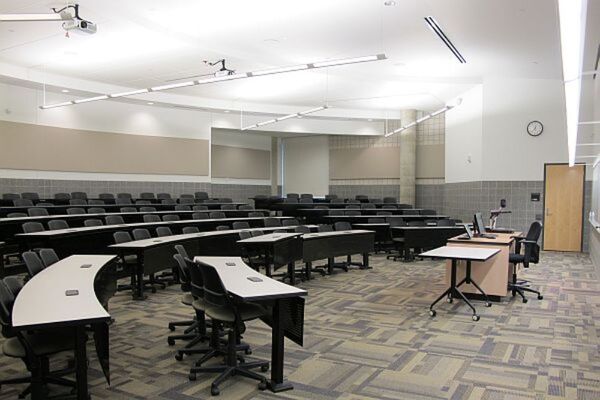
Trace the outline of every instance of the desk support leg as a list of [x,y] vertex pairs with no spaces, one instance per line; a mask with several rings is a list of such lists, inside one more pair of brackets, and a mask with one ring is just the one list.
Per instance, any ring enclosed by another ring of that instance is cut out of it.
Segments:
[[331,275],[333,274],[334,258],[330,257],[329,259],[328,257],[328,266],[327,264],[328,270],[328,274]]
[[75,329],[75,350],[76,372],[76,382],[77,400],[88,400],[90,397],[88,393],[87,376],[87,366],[86,343],[86,338],[85,327],[82,325],[78,325]]
[[271,379],[268,383],[269,389],[274,392],[279,392],[293,389],[293,386],[288,382],[284,381],[283,368],[284,370],[284,331],[282,323],[283,321],[283,310],[281,304],[281,300],[276,300],[273,307],[272,322],[272,348],[271,371]]
[[307,262],[305,263],[306,273],[305,271],[307,280],[311,280],[312,278],[312,262]]
[[360,269],[372,269],[369,264],[369,254],[370,253],[367,252],[363,253],[363,263]]
[[292,262],[288,263],[288,274],[290,278],[290,283],[291,285],[295,285],[295,262]]
[[137,255],[137,262],[135,266],[136,270],[136,289],[132,290],[133,294],[133,300],[145,300],[144,289],[144,281],[143,277],[144,273],[144,265],[143,252],[139,252]]
[[265,253],[265,263],[266,275],[269,277],[273,276],[272,275],[271,267],[271,263],[268,250],[266,250]]

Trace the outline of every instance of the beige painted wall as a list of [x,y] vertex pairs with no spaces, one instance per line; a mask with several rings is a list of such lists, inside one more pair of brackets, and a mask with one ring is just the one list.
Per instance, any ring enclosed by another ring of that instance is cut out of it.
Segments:
[[212,144],[211,167],[211,174],[213,178],[261,179],[269,180],[271,171],[271,155],[270,151],[230,146],[216,145]]

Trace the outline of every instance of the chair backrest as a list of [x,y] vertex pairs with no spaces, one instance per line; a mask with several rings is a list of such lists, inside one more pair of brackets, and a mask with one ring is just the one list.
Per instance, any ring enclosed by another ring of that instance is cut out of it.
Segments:
[[66,209],[66,211],[68,215],[75,215],[86,214],[86,212],[84,208],[72,207]]
[[177,211],[191,211],[191,207],[189,205],[185,205],[180,204],[176,205],[175,204],[174,210]]
[[113,238],[116,244],[124,243],[133,241],[132,240],[131,235],[126,231],[118,231],[113,233]]
[[395,205],[388,204],[384,204],[381,208],[381,209],[386,210],[397,210],[397,206]]
[[150,205],[153,203],[149,200],[136,200],[135,204],[138,205]]
[[352,227],[350,223],[346,221],[338,221],[334,223],[334,230],[337,231],[341,231],[352,230]]
[[185,234],[190,234],[199,233],[200,231],[198,227],[194,226],[187,226],[182,228],[182,233]]
[[39,222],[27,222],[23,224],[22,225],[22,229],[24,233],[30,233],[41,232],[45,230],[43,225]]
[[156,208],[155,207],[145,206],[144,207],[140,207],[139,210],[141,212],[156,212]]
[[259,218],[264,217],[264,213],[259,211],[253,211],[248,213],[248,217],[255,218]]
[[106,213],[105,209],[100,207],[91,207],[87,209],[88,214],[102,214]]
[[5,193],[2,195],[2,199],[5,200],[10,200],[19,199],[21,198],[20,194],[12,193]]
[[49,214],[47,210],[48,209],[42,208],[34,207],[32,208],[28,208],[28,212],[29,216],[48,216]]
[[194,205],[192,208],[193,211],[208,211],[208,207],[204,205]]
[[252,233],[249,231],[240,231],[238,235],[239,235],[240,240],[248,239],[252,237]]
[[132,197],[131,193],[117,193],[117,198],[127,198],[132,199]]
[[115,200],[115,204],[120,205],[129,205],[133,204],[132,199],[128,197],[117,197]]
[[251,231],[252,237],[255,237],[264,235],[264,232],[262,230],[258,229]]
[[328,200],[337,199],[338,197],[337,195],[333,194],[327,194],[326,196],[325,194],[325,199]]
[[313,202],[313,198],[311,197],[309,198],[300,198],[299,203],[304,204],[312,204]]
[[22,258],[25,264],[27,270],[30,277],[34,276],[45,268],[43,263],[36,252],[32,251],[27,251],[22,254]]
[[52,220],[48,221],[48,226],[49,230],[55,230],[68,229],[69,227],[68,223],[65,220],[59,219],[55,220]]
[[371,218],[368,218],[368,223],[385,223],[385,218],[380,218],[375,217]]
[[357,210],[361,209],[361,206],[358,204],[351,204],[344,207],[347,209],[353,209]]
[[195,199],[192,197],[180,197],[179,200],[179,204],[193,205],[195,203]]
[[345,212],[345,215],[350,216],[359,216],[361,215],[361,211],[357,210],[349,210]]
[[192,214],[192,219],[208,219],[209,217],[208,213],[204,212],[195,212],[193,213]]
[[368,202],[371,203],[377,204],[382,203],[382,199],[378,198],[370,198],[369,197]]
[[226,218],[226,214],[221,211],[211,211],[209,214],[210,219],[221,219]]
[[87,200],[88,197],[86,192],[77,191],[75,192],[71,192],[71,198],[74,199],[83,199]]
[[439,219],[441,220],[437,220],[437,226],[456,226],[456,224],[454,220],[452,219]]
[[320,209],[327,210],[329,207],[326,205],[317,205],[313,208],[316,209]]
[[195,192],[194,195],[195,198],[201,200],[205,200],[209,198],[208,194],[207,192],[197,191],[199,192]]
[[278,227],[282,226],[281,223],[281,221],[277,218],[276,218],[269,217],[264,219],[264,226],[267,227]]
[[101,199],[89,199],[88,201],[88,205],[105,205],[105,201]]
[[143,240],[151,238],[151,235],[148,229],[142,228],[137,228],[132,231],[132,232],[134,240]]
[[39,200],[39,194],[36,192],[25,192],[21,193],[21,198],[26,199],[35,200]]
[[123,224],[125,223],[123,217],[119,215],[109,215],[105,217],[106,225],[116,225]]
[[143,216],[143,221],[146,223],[150,223],[161,222],[161,219],[159,215],[153,214],[146,214],[144,215]]
[[539,251],[540,249],[537,243],[539,239],[542,231],[542,224],[538,221],[534,221],[530,226],[526,236],[526,240],[536,242],[536,243],[522,243],[525,245],[524,252],[525,264],[527,267],[529,263],[539,263]]
[[420,214],[425,215],[437,215],[437,211],[436,211],[432,209],[425,209],[421,210]]
[[180,196],[180,200],[181,199],[185,198],[194,199],[194,195],[190,194],[181,194]]
[[288,193],[286,196],[286,198],[299,198],[299,194],[295,193]]
[[54,205],[53,203],[45,202],[38,202],[37,204],[36,202],[36,207],[53,207]]
[[318,232],[330,232],[334,231],[333,226],[329,224],[320,224],[322,225],[318,225]]
[[384,197],[383,200],[384,203],[397,203],[397,199],[394,197]]
[[14,212],[12,213],[8,213],[7,216],[9,218],[20,218],[27,217],[28,215],[28,214],[20,212]]
[[121,207],[119,210],[120,212],[125,213],[137,212],[137,209],[134,207]]
[[158,193],[156,196],[157,199],[162,199],[160,200],[166,199],[170,199],[172,198],[170,194],[168,193]]
[[236,205],[232,204],[224,204],[220,206],[221,210],[235,210],[237,209]]
[[59,261],[59,258],[54,250],[55,249],[48,248],[44,248],[39,250],[39,256],[44,266],[47,267]]
[[385,216],[390,216],[394,214],[390,211],[377,211],[376,215]]
[[7,278],[3,278],[5,279],[0,280],[0,323],[2,326],[2,335],[7,338],[13,337],[15,334],[12,328],[12,311],[16,295],[15,296],[7,285],[6,282]]
[[162,220],[166,222],[179,221],[180,219],[179,215],[175,214],[168,214],[163,216]]
[[231,230],[231,228],[229,226],[225,225],[219,225],[215,228],[217,232],[218,231],[222,231]]
[[13,201],[13,205],[16,207],[28,207],[33,206],[33,201],[30,199],[14,199]]
[[71,199],[71,195],[68,193],[55,193],[54,195],[54,199],[61,200],[67,200]]
[[5,277],[3,280],[6,285],[15,298],[19,293],[23,287],[24,283],[22,278],[17,276],[8,276],[10,277]]
[[210,204],[219,203],[221,202],[217,199],[207,199],[202,202],[205,204]]
[[[190,290],[193,297],[203,299],[205,295],[204,286],[204,280],[203,275],[198,265],[187,257],[183,257],[185,264],[186,264],[190,279]],[[181,256],[181,254],[177,254],[177,255]]]
[[400,209],[409,209],[413,208],[412,205],[408,204],[401,203],[397,205],[397,208]]
[[339,198],[335,197],[337,198],[332,198],[330,201],[331,204],[341,204],[345,203],[345,200],[341,198]]
[[[199,262],[195,262],[196,268],[201,272],[203,287],[203,297],[205,304],[212,308],[216,308],[235,309],[223,284],[216,270],[213,266]],[[192,282],[194,282],[194,277],[192,274]]]
[[184,257],[178,253],[173,255],[173,259],[174,259],[178,268],[179,273],[179,277],[182,285],[182,290],[187,291],[191,291],[190,282],[191,284],[190,274],[189,269],[185,262]]
[[360,208],[363,209],[375,209],[376,207],[377,206],[373,203],[369,203],[371,202],[367,203],[362,203]]
[[427,226],[427,225],[426,221],[422,220],[410,220],[412,221],[408,221],[407,224],[409,226],[420,227]]
[[140,193],[140,198],[148,200],[155,199],[155,197],[154,193],[150,192],[144,192]]
[[407,224],[402,217],[398,217],[392,216],[394,217],[387,217],[386,219],[387,221],[390,225],[390,227],[397,226],[407,226]]
[[289,219],[286,219],[281,221],[281,225],[284,226],[295,226],[300,225],[300,223],[297,219],[293,218]]
[[237,208],[240,210],[254,210],[254,206],[245,204],[246,205],[241,205]]
[[295,204],[299,203],[299,199],[295,197],[288,197],[284,199],[284,203],[291,204]]
[[161,204],[164,205],[172,205],[176,204],[176,203],[175,199],[169,198],[163,198],[165,199],[161,199]]
[[311,231],[309,227],[303,225],[299,225],[294,228],[294,232],[299,233],[305,234],[306,233],[310,233]]
[[106,200],[110,200],[115,198],[115,196],[111,193],[100,193],[98,196],[99,199]]
[[366,201],[368,200],[368,196],[366,195],[356,195],[355,198],[355,200],[362,201]]
[[250,227],[249,223],[246,221],[236,221],[234,222],[233,222],[232,226],[234,230],[243,229],[249,229]]
[[185,259],[186,259],[190,258],[187,251],[183,245],[179,244],[178,244],[174,246],[174,248],[178,254],[179,254]]
[[102,220],[98,219],[87,219],[85,220],[84,221],[84,225],[85,227],[89,227],[102,226],[103,224]]
[[346,212],[342,209],[331,209],[328,214],[332,216],[339,216],[344,215],[344,212]]
[[168,227],[161,226],[156,228],[156,233],[157,237],[161,237],[170,236],[172,235],[172,232],[170,228]]
[[300,193],[300,198],[308,198],[312,199],[313,198],[313,194],[305,193],[301,194]]
[[69,204],[72,205],[86,205],[88,204],[86,199],[78,198],[73,198],[69,200]]
[[403,209],[402,214],[405,215],[420,215],[420,214],[419,210],[411,209]]

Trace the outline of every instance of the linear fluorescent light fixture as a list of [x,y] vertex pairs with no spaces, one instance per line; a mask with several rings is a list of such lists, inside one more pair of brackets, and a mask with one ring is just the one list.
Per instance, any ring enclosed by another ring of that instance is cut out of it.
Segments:
[[587,8],[587,0],[559,0],[558,3],[561,49],[565,97],[566,124],[568,140],[568,152],[569,166],[573,166],[575,162],[577,138],[579,121],[579,110],[581,94],[581,75],[583,59],[583,40],[585,28],[585,11]]
[[443,31],[435,19],[431,15],[424,18],[426,22],[436,35],[440,38],[453,54],[459,61],[461,63],[466,63],[466,60],[454,45]]
[[327,105],[308,110],[297,113],[287,115],[273,119],[261,122],[245,127],[241,129],[242,131],[257,128],[262,126],[271,124],[285,120],[293,118],[299,118],[303,116],[327,109],[329,107]]
[[43,13],[35,14],[31,13],[29,14],[0,14],[0,22],[27,22],[50,21],[59,21],[66,20],[72,18],[65,18],[62,14],[56,13]]
[[[249,78],[260,76],[271,75],[291,72],[352,64],[384,60],[387,58],[385,54],[378,54],[376,55],[341,59],[283,67],[251,72],[236,73],[228,75],[204,78],[192,81],[164,85],[143,89],[133,90],[121,93],[92,97],[89,101],[102,100],[110,98],[124,97],[132,95],[169,90],[179,88],[205,84]],[[82,103],[84,101],[76,100],[78,101],[46,105],[40,106],[41,109],[45,109]]]
[[424,116],[416,120],[393,131],[386,133],[383,137],[388,137],[401,132],[427,120],[445,112],[453,108],[461,102],[459,100],[456,105],[447,105],[441,109],[438,110],[430,114]]

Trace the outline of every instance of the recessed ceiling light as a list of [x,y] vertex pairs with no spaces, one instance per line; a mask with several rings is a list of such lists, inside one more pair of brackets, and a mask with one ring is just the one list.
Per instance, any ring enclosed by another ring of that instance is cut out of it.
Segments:
[[147,102],[147,105],[154,105],[154,102]]
[[275,38],[266,38],[268,39],[264,39],[264,42],[268,44],[276,44],[280,43],[280,40]]
[[67,89],[62,89],[61,92],[64,93],[68,93],[71,92]]
[[384,3],[385,6],[395,6],[397,4],[396,1],[390,0],[386,1]]

